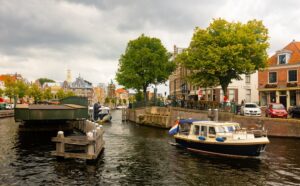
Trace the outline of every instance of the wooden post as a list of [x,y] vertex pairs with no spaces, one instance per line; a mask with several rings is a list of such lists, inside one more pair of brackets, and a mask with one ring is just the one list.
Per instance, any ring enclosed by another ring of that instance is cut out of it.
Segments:
[[64,153],[65,152],[65,148],[63,140],[64,138],[64,132],[63,131],[59,131],[57,134],[57,139],[58,137],[61,141],[60,142],[56,142],[56,152],[59,153]]
[[[90,144],[88,144],[87,149],[87,155],[92,155],[92,157],[95,153],[94,143]],[[93,133],[92,132],[88,132],[87,135],[87,139],[90,141],[94,139],[93,137]]]

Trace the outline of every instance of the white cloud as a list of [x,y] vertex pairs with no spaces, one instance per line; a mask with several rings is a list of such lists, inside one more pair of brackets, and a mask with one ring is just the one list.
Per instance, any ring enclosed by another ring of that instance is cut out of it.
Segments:
[[[193,0],[185,1],[167,0],[163,1],[155,0],[146,0],[142,1],[134,0],[123,1],[119,0],[105,0],[101,1],[91,0],[80,1],[74,0],[32,0],[22,1],[12,0],[8,1],[0,0],[0,73],[20,73],[31,81],[41,77],[46,77],[60,81],[65,79],[67,68],[72,71],[73,79],[79,75],[96,84],[100,82],[108,83],[114,76],[118,66],[118,59],[124,51],[128,41],[136,38],[143,33],[150,36],[160,38],[168,50],[172,52],[174,44],[180,47],[187,47],[191,39],[195,26],[206,28],[213,19],[220,17],[228,20],[245,22],[251,19],[257,19],[262,20],[269,30],[270,40],[270,54],[282,48],[294,39],[300,40],[299,35],[300,24],[297,20],[300,15],[298,9],[300,2],[296,0],[277,1],[245,0],[241,1],[227,0]],[[164,88],[162,92],[169,88]]]

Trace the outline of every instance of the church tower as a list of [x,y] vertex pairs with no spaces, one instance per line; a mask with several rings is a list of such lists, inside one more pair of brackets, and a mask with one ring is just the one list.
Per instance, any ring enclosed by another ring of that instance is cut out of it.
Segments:
[[71,70],[69,68],[67,71],[67,77],[66,81],[69,83],[71,83],[72,80],[71,75]]

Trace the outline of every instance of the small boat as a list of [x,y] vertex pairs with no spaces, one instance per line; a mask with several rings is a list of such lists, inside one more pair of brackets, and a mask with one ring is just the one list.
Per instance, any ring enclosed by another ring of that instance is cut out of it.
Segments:
[[175,126],[170,129],[169,133],[174,135],[175,140],[176,144],[189,150],[196,152],[208,154],[220,155],[234,157],[253,157],[258,156],[264,151],[266,146],[269,142],[266,132],[262,130],[248,131],[246,129],[242,129],[238,123],[232,122],[203,121],[187,120],[179,120]]
[[99,110],[98,116],[99,118],[97,122],[99,123],[110,122],[112,118],[111,114],[110,113],[110,108],[108,107],[100,107]]

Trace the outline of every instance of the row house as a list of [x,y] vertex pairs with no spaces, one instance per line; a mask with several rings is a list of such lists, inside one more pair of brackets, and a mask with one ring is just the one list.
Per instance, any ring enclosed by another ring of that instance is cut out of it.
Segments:
[[267,60],[268,66],[266,69],[259,71],[258,81],[259,85],[258,89],[259,91],[260,104],[263,106],[269,103],[282,103],[287,108],[300,104],[300,86],[299,82],[300,58],[300,42],[293,41],[282,49],[278,51],[272,56]]
[[[188,89],[189,85],[185,78],[187,77],[188,71],[187,69],[178,64],[177,63],[177,67],[175,70],[169,77],[169,90],[171,98],[177,100],[186,100],[188,96]],[[172,60],[174,60],[178,54],[183,53],[181,52],[185,49],[183,48],[178,48],[175,44],[174,46],[174,50],[172,56]]]

